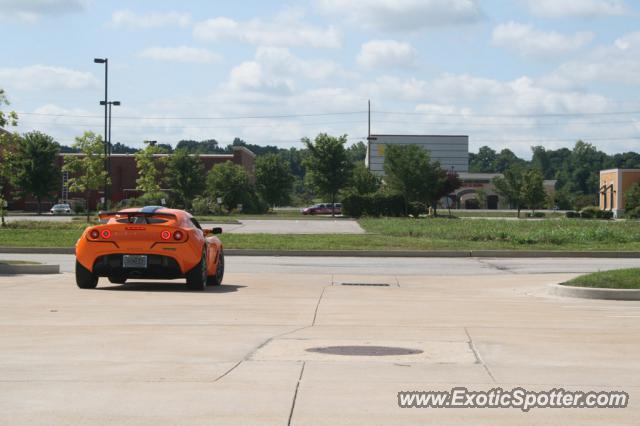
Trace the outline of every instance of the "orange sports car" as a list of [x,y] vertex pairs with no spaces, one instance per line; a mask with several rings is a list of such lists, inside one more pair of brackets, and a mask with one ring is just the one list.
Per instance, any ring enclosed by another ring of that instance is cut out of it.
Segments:
[[128,278],[154,279],[167,279],[186,278],[187,287],[192,290],[204,290],[207,285],[221,285],[224,273],[224,255],[222,243],[214,234],[221,234],[222,228],[203,229],[195,218],[186,211],[156,206],[148,206],[141,208],[135,208],[114,212],[99,212],[101,224],[87,228],[76,243],[76,282],[79,288],[96,288],[99,277],[107,277],[111,283],[124,284]]

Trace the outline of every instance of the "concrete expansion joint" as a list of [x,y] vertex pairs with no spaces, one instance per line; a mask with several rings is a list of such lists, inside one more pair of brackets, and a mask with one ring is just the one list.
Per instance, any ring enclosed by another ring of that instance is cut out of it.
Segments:
[[301,383],[306,364],[306,361],[303,361],[299,377],[295,387],[292,403],[290,411],[287,425],[290,426],[292,423],[293,416],[297,399],[300,383]]
[[486,372],[493,382],[494,383],[498,383],[487,365],[483,360],[478,350],[475,345],[471,336],[467,328],[468,327],[464,327],[465,334],[467,335],[468,339],[467,343],[475,358],[475,363],[482,365]]

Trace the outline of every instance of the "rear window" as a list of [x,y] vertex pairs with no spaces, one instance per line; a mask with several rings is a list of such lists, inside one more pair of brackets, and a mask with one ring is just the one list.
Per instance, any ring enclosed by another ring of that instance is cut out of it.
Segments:
[[118,218],[116,220],[117,223],[130,224],[161,224],[169,221],[166,219],[155,217],[135,216],[130,217]]

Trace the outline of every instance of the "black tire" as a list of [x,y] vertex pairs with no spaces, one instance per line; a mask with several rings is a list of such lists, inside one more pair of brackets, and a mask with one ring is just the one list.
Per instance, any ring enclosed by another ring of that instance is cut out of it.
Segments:
[[75,275],[76,279],[76,283],[79,288],[86,289],[91,289],[96,288],[98,281],[98,276],[93,273],[87,269],[76,260]]
[[127,278],[123,277],[119,277],[111,276],[109,277],[108,278],[109,282],[115,284],[125,284],[127,280]]
[[186,274],[186,278],[187,286],[189,290],[196,291],[204,291],[206,287],[207,282],[206,259],[206,253],[207,252],[203,251],[200,262],[192,269]]
[[216,286],[221,286],[224,274],[224,270],[225,266],[224,261],[224,252],[221,250],[216,272],[214,276],[207,277],[207,285]]

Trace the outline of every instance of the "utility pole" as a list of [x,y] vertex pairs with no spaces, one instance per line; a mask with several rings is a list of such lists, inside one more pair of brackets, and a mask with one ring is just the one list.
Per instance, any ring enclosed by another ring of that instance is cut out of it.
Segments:
[[[104,106],[104,153],[105,157],[104,162],[104,166],[106,174],[104,184],[104,196],[103,209],[107,211],[108,185],[109,162],[108,159],[108,92],[108,58],[94,58],[94,63],[100,64],[104,64],[105,70],[105,87],[104,100],[99,103]],[[89,209],[89,206],[86,207]]]
[[371,103],[369,98],[368,103],[368,139],[371,135]]

